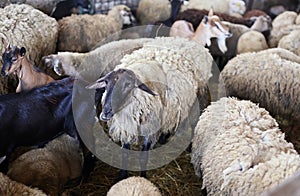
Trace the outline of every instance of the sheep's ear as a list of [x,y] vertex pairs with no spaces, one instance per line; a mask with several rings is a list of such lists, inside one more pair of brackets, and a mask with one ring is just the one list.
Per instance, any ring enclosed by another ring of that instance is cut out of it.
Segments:
[[100,79],[93,83],[85,87],[88,89],[96,89],[105,88],[106,86],[106,82],[102,79],[104,78],[100,78]]
[[26,52],[26,49],[23,47],[21,47],[20,52],[20,54],[22,57],[25,56]]
[[208,14],[209,17],[214,15],[213,10],[213,8],[211,7]]
[[143,83],[139,80],[137,79],[136,83],[136,87],[154,96],[157,96],[157,94],[150,89],[147,85]]

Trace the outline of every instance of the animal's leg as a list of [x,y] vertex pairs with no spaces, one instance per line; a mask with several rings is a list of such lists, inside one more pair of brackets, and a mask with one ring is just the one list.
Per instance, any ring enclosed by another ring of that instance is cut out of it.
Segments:
[[122,148],[122,168],[120,172],[120,175],[118,181],[125,179],[128,177],[128,173],[127,169],[128,163],[128,157],[129,153],[128,151],[130,148],[130,144],[124,144]]
[[150,144],[147,137],[146,139],[145,137],[142,147],[141,155],[140,159],[141,173],[141,177],[145,177],[146,179],[146,174],[148,159],[148,150],[149,150],[151,145]]

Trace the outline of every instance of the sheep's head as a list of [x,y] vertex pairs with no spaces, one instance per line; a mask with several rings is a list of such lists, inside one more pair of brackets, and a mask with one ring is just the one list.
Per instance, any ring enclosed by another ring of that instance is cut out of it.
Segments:
[[109,13],[109,15],[113,15],[113,17],[118,17],[114,15],[119,15],[121,18],[124,26],[125,25],[131,25],[137,22],[136,21],[136,20],[132,13],[130,8],[124,5],[117,5],[116,7],[115,5]]
[[2,55],[2,60],[3,66],[1,72],[2,76],[7,76],[13,73],[17,73],[21,68],[21,63],[26,53],[26,49],[23,47],[19,48],[16,46],[11,47],[9,43],[7,43],[5,39],[2,39],[2,42],[5,48],[5,50],[3,54]]
[[108,121],[112,118],[114,114],[124,107],[128,99],[132,94],[133,90],[137,88],[142,90],[152,95],[156,95],[148,86],[140,81],[136,76],[133,71],[126,69],[117,69],[119,70],[112,71],[103,77],[99,79],[94,83],[88,86],[87,88],[92,89],[105,89],[102,99],[102,111],[100,115],[100,120],[104,121]]

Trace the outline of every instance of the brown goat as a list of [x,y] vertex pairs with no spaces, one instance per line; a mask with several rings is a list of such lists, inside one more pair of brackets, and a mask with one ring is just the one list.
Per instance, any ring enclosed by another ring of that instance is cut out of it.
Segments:
[[1,72],[2,76],[7,76],[11,74],[15,74],[18,76],[19,82],[17,87],[16,92],[19,92],[29,90],[35,87],[43,86],[44,85],[50,82],[54,81],[54,79],[48,75],[42,72],[32,65],[30,63],[28,59],[25,55],[27,50],[23,47],[19,48],[15,46],[11,48],[10,44],[7,43],[5,39],[2,39],[2,43],[4,44],[5,50],[2,56],[3,67],[2,68]]

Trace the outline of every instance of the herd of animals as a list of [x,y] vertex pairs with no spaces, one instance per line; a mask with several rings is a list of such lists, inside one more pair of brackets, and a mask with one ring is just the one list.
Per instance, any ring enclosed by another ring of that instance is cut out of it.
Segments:
[[[197,175],[202,178],[203,194],[214,195],[275,195],[282,192],[297,196],[299,177],[300,157],[291,141],[296,140],[300,127],[300,56],[299,43],[300,30],[299,1],[253,0],[170,0],[110,1],[58,0],[37,1],[33,0],[13,1],[7,0],[0,3],[0,30],[2,57],[0,88],[0,195],[61,195],[68,180],[79,178],[83,182],[87,180],[103,147],[93,126],[99,124],[103,125],[110,139],[119,145],[122,156],[120,175],[115,178],[119,181],[108,191],[106,195],[161,195],[160,189],[147,179],[148,151],[166,144],[183,131],[191,130],[190,148],[191,162]],[[128,157],[125,152],[135,146],[142,151],[140,159],[140,177],[128,175]],[[109,7],[107,12],[100,12],[101,4]],[[79,95],[87,95],[85,99],[75,100]],[[20,147],[26,147],[22,153]]]

